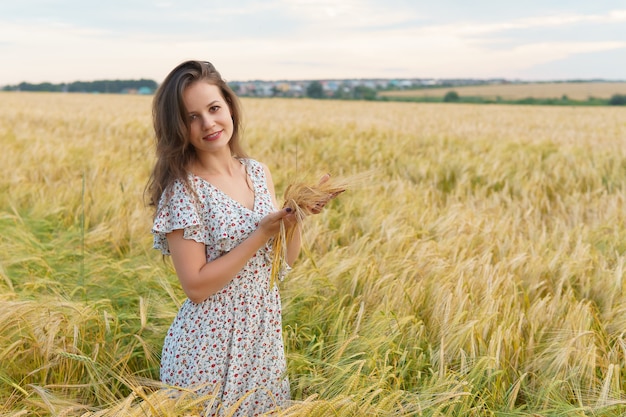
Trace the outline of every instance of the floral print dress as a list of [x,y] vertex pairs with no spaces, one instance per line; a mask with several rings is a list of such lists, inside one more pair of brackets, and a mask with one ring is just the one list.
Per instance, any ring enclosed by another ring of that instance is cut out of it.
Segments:
[[[222,290],[200,303],[185,300],[166,335],[162,352],[160,374],[162,382],[177,387],[192,388],[202,395],[216,393],[217,400],[208,415],[218,415],[237,409],[234,415],[245,416],[258,415],[285,404],[289,397],[289,382],[285,375],[286,365],[282,336],[281,303],[277,287],[269,288],[271,266],[270,241],[250,259],[242,270]],[[254,210],[248,209],[200,177],[190,174],[189,181],[195,192],[188,190],[182,181],[176,181],[161,197],[152,230],[155,248],[169,255],[166,233],[183,228],[185,238],[206,244],[206,262],[214,260],[237,246],[257,228],[260,220],[275,209],[266,182],[265,174],[261,164],[251,159],[240,159],[241,163],[245,165],[255,193]]]

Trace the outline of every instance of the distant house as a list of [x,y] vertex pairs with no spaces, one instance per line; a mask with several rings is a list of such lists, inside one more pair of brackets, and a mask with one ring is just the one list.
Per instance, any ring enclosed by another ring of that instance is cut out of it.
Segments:
[[255,86],[255,89],[258,95],[267,97],[269,96],[273,96],[274,94],[273,85],[266,83],[261,82],[257,82]]
[[292,83],[291,85],[290,83],[290,92],[292,96],[296,97],[300,97],[304,95],[304,87],[300,84],[296,83]]
[[275,85],[275,88],[276,92],[285,93],[287,93],[289,90],[290,92],[290,84],[286,82],[282,82]]
[[149,95],[153,94],[153,89],[149,87],[145,86],[141,86],[143,87],[135,88],[125,88],[121,90],[122,95],[123,94],[127,94],[136,95],[136,94],[143,95]]

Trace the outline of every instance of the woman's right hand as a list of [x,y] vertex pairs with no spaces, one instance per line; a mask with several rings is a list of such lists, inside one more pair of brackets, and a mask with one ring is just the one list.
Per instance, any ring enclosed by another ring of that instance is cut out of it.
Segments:
[[297,221],[295,212],[293,212],[291,208],[287,207],[271,213],[262,218],[260,222],[257,230],[269,239],[277,234],[280,230],[281,222],[284,222],[285,229],[287,229],[295,225]]

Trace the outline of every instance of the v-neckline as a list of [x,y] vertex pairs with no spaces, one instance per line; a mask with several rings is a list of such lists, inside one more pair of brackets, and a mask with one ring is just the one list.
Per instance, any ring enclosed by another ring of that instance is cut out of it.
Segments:
[[244,166],[246,178],[249,180],[252,187],[253,197],[253,201],[252,208],[247,207],[246,205],[239,201],[234,198],[227,193],[204,178],[191,172],[190,173],[191,176],[198,178],[214,190],[231,201],[235,203],[239,206],[251,212],[255,211],[257,204],[257,195],[255,183],[251,177],[248,170],[248,165],[242,160],[238,159],[239,162]]

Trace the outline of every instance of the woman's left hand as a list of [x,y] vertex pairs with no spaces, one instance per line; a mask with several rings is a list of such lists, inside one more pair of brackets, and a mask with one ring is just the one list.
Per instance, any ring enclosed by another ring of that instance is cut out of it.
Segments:
[[[312,206],[308,207],[308,211],[313,214],[319,214],[330,200],[334,198],[346,190],[342,190],[336,192],[329,195],[325,198],[317,202]],[[326,182],[330,179],[330,174],[325,174],[320,180],[319,184],[322,184]]]

